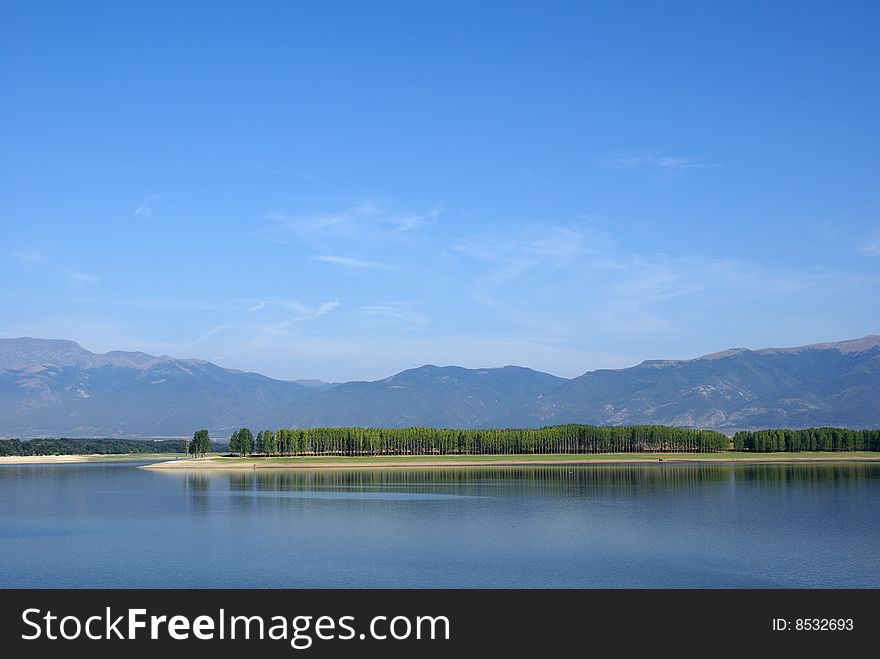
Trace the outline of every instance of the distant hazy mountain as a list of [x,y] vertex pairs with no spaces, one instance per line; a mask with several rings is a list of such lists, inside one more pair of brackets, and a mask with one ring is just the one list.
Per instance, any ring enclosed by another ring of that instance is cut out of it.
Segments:
[[400,427],[419,426],[474,428],[497,426],[518,406],[532,402],[542,393],[556,388],[568,380],[548,374],[516,366],[488,369],[469,369],[453,366],[441,367],[426,365],[375,382],[351,382],[333,386],[319,395],[293,404],[286,409],[288,422],[297,427],[344,426]]
[[174,436],[191,434],[194,429],[207,426],[216,432],[223,432],[257,420],[276,419],[271,413],[321,390],[318,386],[279,381],[261,375],[225,369],[204,361],[155,357],[141,353],[110,352],[102,355],[91,353],[72,341],[45,341],[37,339],[0,339],[0,436]]
[[138,352],[91,353],[72,341],[32,339],[0,339],[0,436],[184,436],[203,426],[222,438],[238,426],[260,428],[362,425],[386,427],[439,426],[463,428],[533,426],[572,422],[616,425],[651,423],[730,430],[763,427],[833,425],[860,427],[880,427],[880,336],[869,336],[861,339],[793,348],[755,350],[735,349],[683,361],[648,361],[629,369],[592,371],[571,380],[516,366],[486,369],[422,366],[379,381],[330,384],[317,380],[279,381],[256,374],[225,369],[205,361],[156,357]]
[[19,338],[17,339],[0,339],[0,371],[24,368],[35,365],[72,366],[82,368],[93,368],[107,365],[121,367],[142,368],[158,358],[140,352],[129,352],[115,351],[104,354],[95,354],[83,348],[76,342],[67,340],[50,340],[30,338]]
[[819,426],[880,427],[880,336],[869,336],[861,339],[791,348],[773,348],[760,350],[734,349],[684,361],[648,361],[631,368],[589,372],[568,382],[530,405],[524,406],[508,418],[512,424],[529,426],[573,422],[608,424],[655,424],[722,429]]

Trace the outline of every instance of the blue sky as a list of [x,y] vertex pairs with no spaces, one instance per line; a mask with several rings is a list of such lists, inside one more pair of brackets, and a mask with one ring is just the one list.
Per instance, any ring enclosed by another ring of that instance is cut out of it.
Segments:
[[880,247],[880,2],[262,2],[4,2],[0,25],[0,221],[2,225],[0,335],[74,339],[93,351],[120,349],[194,357],[282,378],[373,379],[428,362],[476,367],[518,364],[570,377],[595,368],[628,366],[648,358],[684,358],[735,346],[787,346],[880,333]]

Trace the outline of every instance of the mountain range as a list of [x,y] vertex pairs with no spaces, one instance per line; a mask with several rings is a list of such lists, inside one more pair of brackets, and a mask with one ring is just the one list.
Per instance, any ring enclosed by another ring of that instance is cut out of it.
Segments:
[[191,435],[195,428],[205,427],[220,438],[242,425],[255,429],[285,427],[354,426],[396,427],[425,426],[462,428],[529,427],[567,423],[587,423],[604,425],[657,424],[730,430],[771,427],[845,426],[857,428],[880,427],[880,335],[792,348],[732,349],[689,360],[650,360],[629,368],[591,371],[570,380],[519,366],[477,369],[427,365],[372,382],[325,383],[317,380],[281,381],[253,373],[223,368],[207,361],[116,351],[96,355],[73,341],[29,338],[0,338],[0,437],[170,437]]

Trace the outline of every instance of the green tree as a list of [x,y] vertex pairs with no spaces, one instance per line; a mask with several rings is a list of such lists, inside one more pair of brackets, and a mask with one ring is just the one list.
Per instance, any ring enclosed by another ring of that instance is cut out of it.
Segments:
[[267,455],[271,455],[275,453],[276,449],[275,433],[271,430],[265,430],[262,432],[263,438],[263,452]]
[[250,453],[253,453],[255,444],[254,438],[250,430],[246,428],[241,428],[233,434],[233,438],[230,442],[230,447],[233,452],[237,453],[243,457]]
[[195,457],[203,457],[212,450],[212,446],[208,431],[207,429],[202,429],[195,432],[192,440],[189,446],[189,453]]

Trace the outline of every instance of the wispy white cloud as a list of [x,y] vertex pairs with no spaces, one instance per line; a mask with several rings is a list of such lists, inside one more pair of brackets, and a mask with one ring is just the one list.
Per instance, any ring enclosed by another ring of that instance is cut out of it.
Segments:
[[138,207],[133,211],[133,215],[145,219],[151,219],[154,213],[154,208],[160,199],[160,195],[147,195]]
[[194,343],[200,343],[206,340],[212,336],[220,332],[225,329],[229,326],[229,322],[224,322],[217,326],[195,339]]
[[[221,322],[194,340],[193,346],[202,343],[222,332],[236,332],[238,335],[252,333],[256,328],[257,336],[278,334],[288,327],[298,322],[317,319],[329,313],[340,305],[339,301],[326,301],[315,307],[301,304],[295,300],[264,300],[249,307],[233,318]],[[263,323],[255,325],[257,317],[264,317]],[[268,323],[264,320],[267,313],[272,319]]]
[[442,212],[442,208],[437,206],[423,213],[406,212],[389,214],[385,222],[395,227],[395,232],[403,232],[408,231],[431,224],[437,220]]
[[306,215],[292,215],[281,211],[275,210],[264,213],[261,217],[274,223],[280,227],[301,235],[312,236],[325,234],[348,235],[354,233],[359,219],[368,212],[363,209],[355,209],[351,210],[333,213]]
[[18,250],[8,253],[22,265],[31,266],[29,267],[44,265],[48,262],[48,258],[44,253],[37,250]]
[[568,266],[578,259],[588,256],[595,257],[608,249],[610,239],[604,234],[587,229],[560,225],[533,224],[504,230],[489,231],[469,236],[455,243],[452,248],[459,253],[491,264],[492,270],[486,283],[495,285],[533,270],[554,271]]
[[321,178],[317,176],[312,172],[308,170],[300,168],[269,168],[262,171],[270,175],[274,176],[292,179],[302,180],[310,182],[322,182]]
[[635,155],[626,155],[607,158],[602,162],[605,166],[616,169],[659,168],[673,170],[714,168],[721,167],[722,163],[689,156],[673,156]]
[[544,264],[558,266],[567,264],[582,250],[585,237],[583,233],[564,226],[533,225],[524,229],[508,231],[493,231],[472,235],[455,243],[453,247],[458,252],[487,262],[515,266],[522,270]]
[[321,303],[319,307],[314,313],[312,317],[316,319],[327,314],[339,306],[340,302],[338,300],[334,301],[326,301]]
[[368,261],[354,258],[330,255],[319,255],[312,256],[312,260],[333,264],[355,269],[378,270],[385,270],[394,269],[391,265],[379,262]]
[[[542,306],[549,300],[557,298],[562,287],[556,285],[555,290],[541,290],[549,280],[572,281],[579,270],[578,265],[587,259],[600,262],[606,260],[610,239],[603,234],[584,227],[541,224],[529,224],[471,235],[455,243],[452,248],[460,254],[482,262],[485,268],[466,288],[471,298],[517,326],[547,336],[557,336],[561,329],[560,322]],[[560,270],[566,270],[565,274],[555,274]]]
[[869,237],[858,249],[859,253],[865,256],[880,257],[880,230]]
[[275,329],[279,329],[301,321],[315,320],[324,316],[340,306],[340,302],[336,300],[321,302],[318,307],[310,307],[291,300],[284,305],[288,308],[294,310],[294,315],[280,322],[269,326]]
[[443,210],[438,206],[423,212],[390,209],[370,202],[366,202],[339,211],[305,214],[291,214],[277,209],[264,213],[261,218],[269,221],[279,228],[306,238],[334,237],[339,238],[356,238],[371,234],[399,234],[408,232],[436,221]]
[[430,323],[428,317],[423,314],[411,310],[408,305],[401,303],[389,303],[385,304],[368,305],[360,307],[361,314],[376,323],[383,325],[387,325],[391,324],[401,326],[406,326],[411,328],[424,327]]
[[315,320],[324,316],[340,306],[340,302],[337,299],[332,301],[324,301],[317,307],[311,307],[297,303],[293,301],[289,301],[287,305],[290,308],[295,310],[295,315],[289,317],[279,322],[265,326],[264,328],[273,331],[285,328],[294,323],[311,320]]
[[[231,302],[219,302],[207,300],[168,299],[156,298],[118,297],[92,295],[79,297],[78,302],[85,304],[103,305],[115,307],[129,307],[165,311],[201,311],[210,312],[221,311],[232,312],[240,308],[240,304]],[[40,297],[41,301],[48,303],[63,302],[65,298],[53,295]]]
[[292,327],[300,323],[317,320],[329,314],[340,306],[340,300],[333,300],[321,302],[317,307],[311,307],[300,303],[294,300],[288,300],[281,303],[282,308],[294,311],[294,315],[259,326],[251,329],[251,337],[247,340],[240,343],[234,354],[258,352],[276,344],[288,340]]
[[266,301],[262,301],[254,305],[253,305],[233,319],[220,323],[212,329],[195,339],[194,343],[200,343],[224,330],[234,323],[239,322],[251,314],[261,311],[266,307],[267,303]]
[[70,271],[65,274],[66,284],[71,291],[79,293],[91,287],[96,285],[101,281],[98,275],[76,271]]
[[464,286],[469,298],[515,326],[548,339],[576,342],[601,330],[617,335],[652,335],[690,331],[682,325],[695,318],[707,319],[712,313],[726,314],[725,304],[732,300],[748,305],[777,297],[792,309],[810,299],[823,298],[869,285],[871,279],[856,273],[823,269],[775,269],[737,259],[718,259],[628,251],[607,235],[579,225],[534,225],[517,230],[511,229],[486,232],[460,240],[454,247],[457,253],[477,260],[472,281]]

